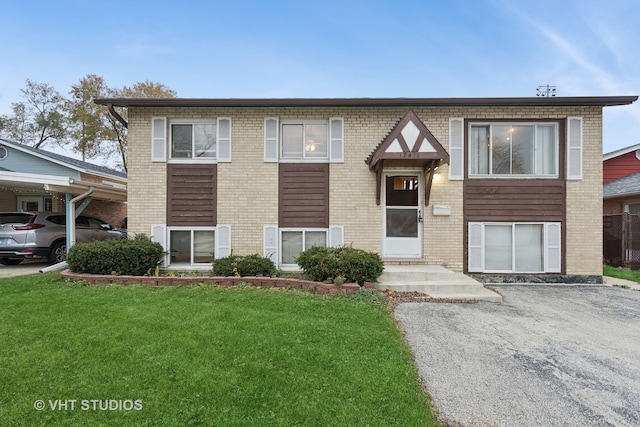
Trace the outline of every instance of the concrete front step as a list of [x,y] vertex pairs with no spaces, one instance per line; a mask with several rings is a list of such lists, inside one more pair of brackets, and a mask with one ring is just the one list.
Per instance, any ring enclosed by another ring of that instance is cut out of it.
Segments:
[[422,292],[434,298],[462,300],[477,300],[497,302],[502,302],[502,296],[486,288],[479,282],[464,274],[451,271],[441,266],[433,265],[393,265],[385,265],[385,269],[376,286],[379,289],[403,292]]

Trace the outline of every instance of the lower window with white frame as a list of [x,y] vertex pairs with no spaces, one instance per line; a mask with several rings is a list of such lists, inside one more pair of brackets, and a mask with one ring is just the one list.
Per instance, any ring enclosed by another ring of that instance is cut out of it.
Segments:
[[168,229],[169,251],[169,261],[170,265],[177,265],[184,264],[188,265],[201,264],[211,264],[215,257],[215,227],[200,227],[196,228],[182,227],[171,227]]
[[280,252],[281,258],[279,264],[288,267],[297,267],[296,260],[300,253],[315,246],[320,246],[324,247],[328,246],[328,234],[327,229],[280,229],[280,242],[281,248]]
[[469,272],[500,273],[556,273],[561,271],[561,252],[560,248],[561,236],[561,223],[469,223],[468,268]]

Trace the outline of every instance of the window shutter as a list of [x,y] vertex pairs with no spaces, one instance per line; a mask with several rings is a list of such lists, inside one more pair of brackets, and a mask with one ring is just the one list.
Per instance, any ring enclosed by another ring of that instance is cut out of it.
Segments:
[[168,265],[168,256],[169,252],[166,243],[166,226],[163,224],[153,224],[151,227],[151,241],[159,243],[162,245],[164,251],[164,255],[161,259],[161,266],[164,267]]
[[167,125],[165,117],[152,117],[152,142],[151,140],[152,149],[151,158],[152,162],[166,162],[167,138]]
[[449,118],[449,154],[450,158],[449,173],[449,180],[464,180],[464,118]]
[[278,251],[279,247],[278,240],[278,225],[265,225],[263,231],[263,256],[272,260],[274,264],[278,265]]
[[484,269],[484,241],[483,243],[484,225],[481,223],[474,223],[470,222],[468,225],[468,272],[482,272]]
[[330,143],[330,162],[335,163],[344,163],[344,138],[343,134],[344,122],[343,118],[329,118],[329,129],[330,133],[329,137]]
[[329,247],[340,247],[344,245],[344,226],[331,226],[329,229]]
[[278,144],[279,136],[278,138],[279,119],[276,117],[264,117],[264,162],[278,162],[279,155]]
[[216,227],[215,238],[216,242],[215,243],[215,258],[217,259],[226,257],[231,255],[231,225],[217,225]]
[[218,118],[217,123],[217,162],[231,162],[231,118]]
[[567,117],[567,180],[581,180],[583,175],[582,170],[582,139],[583,121],[582,117]]
[[546,223],[545,226],[545,272],[554,272],[561,273],[561,223]]

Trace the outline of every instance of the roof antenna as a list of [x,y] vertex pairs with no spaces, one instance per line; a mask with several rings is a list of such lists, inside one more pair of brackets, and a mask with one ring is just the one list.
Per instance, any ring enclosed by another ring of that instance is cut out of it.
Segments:
[[541,97],[555,97],[556,95],[556,86],[544,85],[546,86],[538,86],[536,89],[536,96]]

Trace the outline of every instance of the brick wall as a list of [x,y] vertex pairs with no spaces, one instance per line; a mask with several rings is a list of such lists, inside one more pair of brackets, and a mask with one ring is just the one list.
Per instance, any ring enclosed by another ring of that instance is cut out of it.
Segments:
[[[382,207],[376,205],[375,194],[376,189],[375,174],[369,170],[363,161],[408,110],[401,107],[369,108],[293,108],[138,108],[129,110],[129,228],[132,232],[149,234],[152,224],[166,224],[166,163],[151,163],[151,116],[161,116],[170,119],[207,118],[223,116],[232,118],[232,163],[218,163],[218,224],[229,224],[232,228],[232,247],[235,254],[262,253],[263,226],[278,224],[278,163],[263,163],[263,119],[269,115],[282,119],[313,119],[335,117],[344,117],[345,163],[330,165],[330,201],[329,224],[344,226],[344,242],[363,249],[382,252]],[[426,107],[412,109],[448,152],[449,117],[462,117],[470,119],[563,119],[569,116],[582,116],[584,128],[584,180],[567,182],[566,248],[567,252],[566,273],[584,275],[601,274],[602,238],[602,178],[601,109],[597,107],[451,107],[445,108]],[[431,263],[444,264],[460,272],[463,267],[463,242],[462,181],[448,181],[448,165],[439,168],[438,179],[433,182],[429,208],[424,209],[424,258]],[[432,216],[432,205],[445,205],[451,208],[451,216]]]
[[16,198],[14,193],[10,190],[0,189],[0,211],[16,211]]

